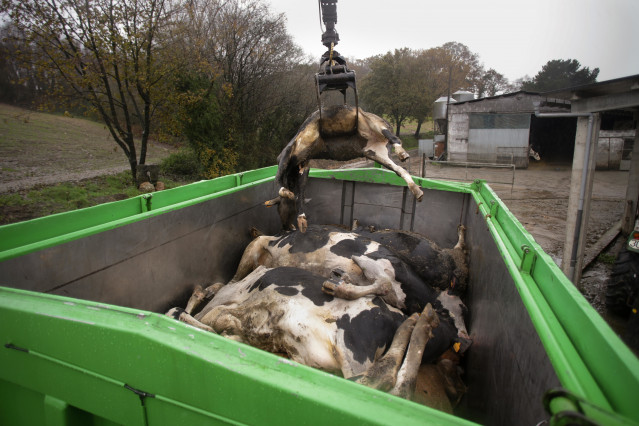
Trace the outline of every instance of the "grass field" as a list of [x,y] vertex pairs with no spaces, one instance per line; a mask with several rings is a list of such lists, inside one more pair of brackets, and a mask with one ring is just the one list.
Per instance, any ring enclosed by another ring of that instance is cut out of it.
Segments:
[[[104,125],[87,119],[68,116],[36,112],[0,103],[0,184],[54,176],[60,183],[41,185],[14,192],[0,193],[0,225],[17,222],[60,212],[81,208],[138,195],[138,190],[133,184],[128,162],[123,152],[116,144]],[[150,142],[147,163],[158,163],[177,149]],[[85,179],[81,178],[83,171],[99,171],[101,176]],[[163,178],[164,183],[169,188],[185,183]]]
[[[36,112],[0,103],[0,183],[35,176],[44,176],[49,174],[68,173],[128,166],[128,162],[124,153],[115,143],[109,132],[103,124],[83,118]],[[165,157],[171,152],[171,148],[151,143],[146,163],[151,163]]]

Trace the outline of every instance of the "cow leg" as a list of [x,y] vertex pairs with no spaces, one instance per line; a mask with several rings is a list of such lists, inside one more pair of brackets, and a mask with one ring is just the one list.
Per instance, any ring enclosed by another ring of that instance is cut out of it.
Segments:
[[397,381],[390,393],[397,396],[407,399],[412,399],[414,392],[418,373],[425,347],[429,339],[433,337],[432,330],[439,325],[439,319],[431,304],[427,304],[422,313],[419,317],[411,335],[410,340],[404,361],[397,375]]
[[272,257],[268,250],[266,248],[271,240],[271,237],[265,236],[260,236],[249,243],[249,244],[244,251],[241,259],[237,268],[236,273],[229,283],[234,283],[246,277],[250,273],[255,270],[258,266],[267,264],[271,261]]
[[192,294],[189,300],[186,305],[185,312],[191,315],[195,309],[203,302],[205,298],[205,294],[203,289],[201,285],[197,285],[194,289]]
[[393,171],[404,180],[415,197],[419,201],[421,201],[423,197],[423,191],[416,185],[407,171],[393,162],[388,155],[385,143],[383,146],[377,142],[377,145],[369,143],[364,150],[364,154],[366,157],[379,163]]
[[279,191],[278,190],[278,195],[279,196],[274,199],[267,202],[268,203],[272,203],[271,205],[275,204],[276,201],[279,202],[278,198],[286,198],[292,200],[296,199],[295,198],[295,194],[291,191],[285,187],[281,187]]
[[437,369],[443,379],[445,391],[453,407],[457,405],[462,397],[466,393],[467,388],[460,375],[458,365],[449,359],[441,359],[437,364]]
[[384,298],[389,295],[394,294],[392,284],[388,281],[376,281],[374,284],[365,286],[360,286],[347,283],[341,280],[337,282],[330,280],[328,280],[323,283],[322,290],[325,293],[338,298],[349,300],[353,300],[370,295],[375,295]]
[[399,159],[403,162],[411,156],[406,152],[402,146],[401,140],[396,136],[388,129],[382,129],[381,134],[388,139],[392,146]]
[[465,231],[466,229],[464,225],[459,225],[458,228],[458,241],[456,245],[454,246],[453,250],[460,249],[462,250],[465,249]]
[[413,314],[403,322],[397,330],[389,349],[382,357],[375,361],[371,367],[356,382],[380,390],[387,391],[391,389],[395,386],[397,375],[403,359],[410,338],[418,318],[418,314]]
[[466,261],[465,244],[465,231],[466,229],[463,225],[459,225],[458,230],[458,241],[452,250],[448,249],[444,250],[451,256],[454,262],[455,266],[451,280],[449,289],[456,295],[462,295],[465,293],[468,280],[468,265]]
[[243,335],[241,321],[230,310],[227,306],[216,306],[205,314],[201,319],[201,322],[206,325],[211,327],[214,332],[237,341],[243,341],[242,337]]
[[[373,282],[369,285],[362,285],[360,279],[358,284],[351,284],[344,281],[346,280],[330,280],[323,283],[322,291],[327,294],[343,299],[352,300],[369,295],[375,295],[380,297],[388,304],[399,309],[404,309],[405,305],[403,301],[405,298],[405,294],[399,294],[392,284],[393,277],[389,275],[383,263],[366,256],[352,256],[352,260],[359,266],[368,282]],[[399,282],[395,285],[399,286]]]
[[392,144],[393,149],[394,151],[402,162],[409,158],[410,158],[410,156],[404,149],[400,144]]
[[304,166],[300,166],[299,192],[296,196],[296,208],[298,215],[297,220],[298,230],[303,233],[305,233],[307,229],[308,225],[306,217],[304,210],[305,205],[305,190],[310,170],[310,166],[308,162],[304,162]]
[[219,290],[224,284],[220,283],[216,283],[204,289],[199,285],[196,286],[189,300],[185,309],[185,312],[192,315],[198,311],[200,306],[204,303],[210,301]]
[[184,310],[180,308],[171,308],[165,315],[172,318],[190,325],[203,330],[211,332],[216,332],[212,328],[194,318]]

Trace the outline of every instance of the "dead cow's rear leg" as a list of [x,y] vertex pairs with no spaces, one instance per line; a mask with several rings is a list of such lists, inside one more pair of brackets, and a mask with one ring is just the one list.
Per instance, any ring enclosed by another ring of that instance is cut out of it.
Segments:
[[404,180],[415,197],[419,201],[421,201],[423,197],[423,192],[416,183],[415,184],[410,175],[406,170],[393,162],[388,155],[386,144],[373,144],[369,143],[365,149],[364,154],[366,157],[379,163],[393,171]]
[[388,139],[392,146],[399,159],[403,162],[411,156],[406,152],[402,146],[400,139],[394,135],[393,135],[391,131],[387,129],[382,129],[382,135]]
[[431,304],[427,304],[419,318],[411,335],[409,346],[406,352],[406,356],[397,376],[397,381],[390,393],[406,399],[412,399],[415,389],[418,373],[425,347],[429,339],[433,337],[433,329],[439,325],[439,319]]
[[406,349],[418,318],[418,314],[413,314],[403,322],[396,332],[389,350],[371,366],[357,382],[370,387],[384,391],[391,390],[395,386],[398,372],[401,366]]

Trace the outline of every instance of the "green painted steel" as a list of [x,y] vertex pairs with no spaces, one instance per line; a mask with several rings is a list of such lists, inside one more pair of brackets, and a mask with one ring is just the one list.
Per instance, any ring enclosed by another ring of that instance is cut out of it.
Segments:
[[[254,170],[205,181],[198,182],[177,188],[153,193],[83,209],[48,216],[24,222],[0,226],[0,262],[12,258],[118,227],[234,192],[243,190],[250,186],[273,180],[277,170],[276,165],[266,168]],[[404,184],[403,180],[381,169],[358,169],[350,171],[342,171],[338,172],[313,170],[310,176],[357,180],[375,183]],[[424,180],[424,187],[454,191],[460,191],[460,187],[449,183],[429,181]]]
[[226,194],[240,190],[267,180],[272,180],[278,167],[272,166],[206,181],[202,181],[172,189],[143,195],[120,201],[100,205],[79,210],[52,215],[24,222],[0,226],[0,262],[15,257],[108,230],[173,210],[178,209]]
[[[17,290],[0,288],[0,382],[1,416],[22,413],[25,423],[80,424],[90,415],[97,424],[236,423],[294,423],[293,419],[308,418],[314,423],[463,424],[463,420],[384,394],[245,346],[238,346],[210,333],[204,333],[154,313]],[[567,396],[558,396],[547,403],[552,412],[578,411],[603,424],[626,424],[639,421],[639,362],[483,180],[467,184],[414,178],[423,188],[471,194],[496,244]],[[94,207],[0,227],[0,261],[71,241],[273,180],[277,168],[270,167]],[[311,177],[399,185],[406,185],[396,174],[376,168],[341,170],[311,170]]]
[[[592,404],[581,407],[593,419],[605,419],[604,424],[610,424],[612,411],[620,425],[639,421],[639,406],[636,402],[639,394],[639,360],[611,329],[607,324],[517,220],[485,182],[475,181],[477,190],[473,195],[493,235],[504,260],[563,387],[576,396]],[[525,257],[531,256],[535,259],[523,262]],[[522,266],[527,263],[527,270],[523,271]]]
[[3,346],[0,350],[0,424],[46,424],[50,417],[78,419],[63,424],[109,423],[135,425],[196,424],[301,424],[305,418],[311,424],[471,424],[461,419],[366,387],[191,327],[159,314],[92,302],[0,287],[0,336]]

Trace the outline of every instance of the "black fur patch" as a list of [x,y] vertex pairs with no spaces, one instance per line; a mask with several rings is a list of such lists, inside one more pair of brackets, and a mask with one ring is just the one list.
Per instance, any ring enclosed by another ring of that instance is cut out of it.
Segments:
[[299,294],[298,286],[302,288],[301,293],[316,305],[321,307],[325,303],[333,299],[333,297],[322,292],[322,284],[326,279],[308,271],[292,267],[280,267],[269,270],[252,285],[249,291],[259,290],[260,291],[272,285],[276,286],[275,290],[282,295],[293,296]]
[[410,266],[381,245],[376,251],[367,254],[366,256],[374,260],[384,259],[389,261],[393,268],[396,280],[401,283],[402,290],[406,295],[405,303],[406,307],[404,312],[409,315],[416,312],[420,313],[429,302],[437,310],[441,310],[441,304],[437,299],[439,292],[423,281],[419,275],[418,276]]
[[294,296],[298,294],[299,294],[299,290],[297,288],[293,287],[281,287],[279,286],[275,288],[276,291],[281,294],[287,296]]
[[174,319],[179,320],[181,314],[185,312],[185,310],[181,308],[177,307],[172,309],[167,313],[170,313],[170,317],[171,317]]
[[291,246],[290,253],[311,253],[327,245],[329,240],[329,233],[330,231],[324,228],[310,226],[305,233],[297,232],[291,232],[276,240],[269,243],[269,245],[280,248],[290,244]]
[[379,243],[388,249],[413,268],[416,273],[419,274],[423,281],[435,287],[442,289],[447,289],[450,283],[455,266],[453,258],[449,255],[445,253],[433,242],[423,236],[402,231],[385,231],[369,232],[364,230],[358,232],[362,237],[370,239]]
[[337,320],[336,324],[340,329],[344,330],[344,341],[347,348],[353,353],[354,359],[361,363],[367,360],[373,361],[376,352],[378,348],[389,347],[397,329],[401,324],[405,318],[403,315],[390,311],[384,302],[377,297],[373,300],[376,307],[363,311],[356,316],[352,318],[348,315],[343,316]]
[[451,318],[444,314],[440,314],[438,311],[439,319],[439,326],[433,329],[433,337],[427,342],[422,359],[426,363],[435,361],[441,354],[451,347],[456,340],[457,336],[457,330]]
[[330,248],[331,252],[339,256],[349,259],[353,256],[361,256],[366,252],[368,243],[367,241],[359,238],[354,239],[356,240],[346,239],[339,242]]

